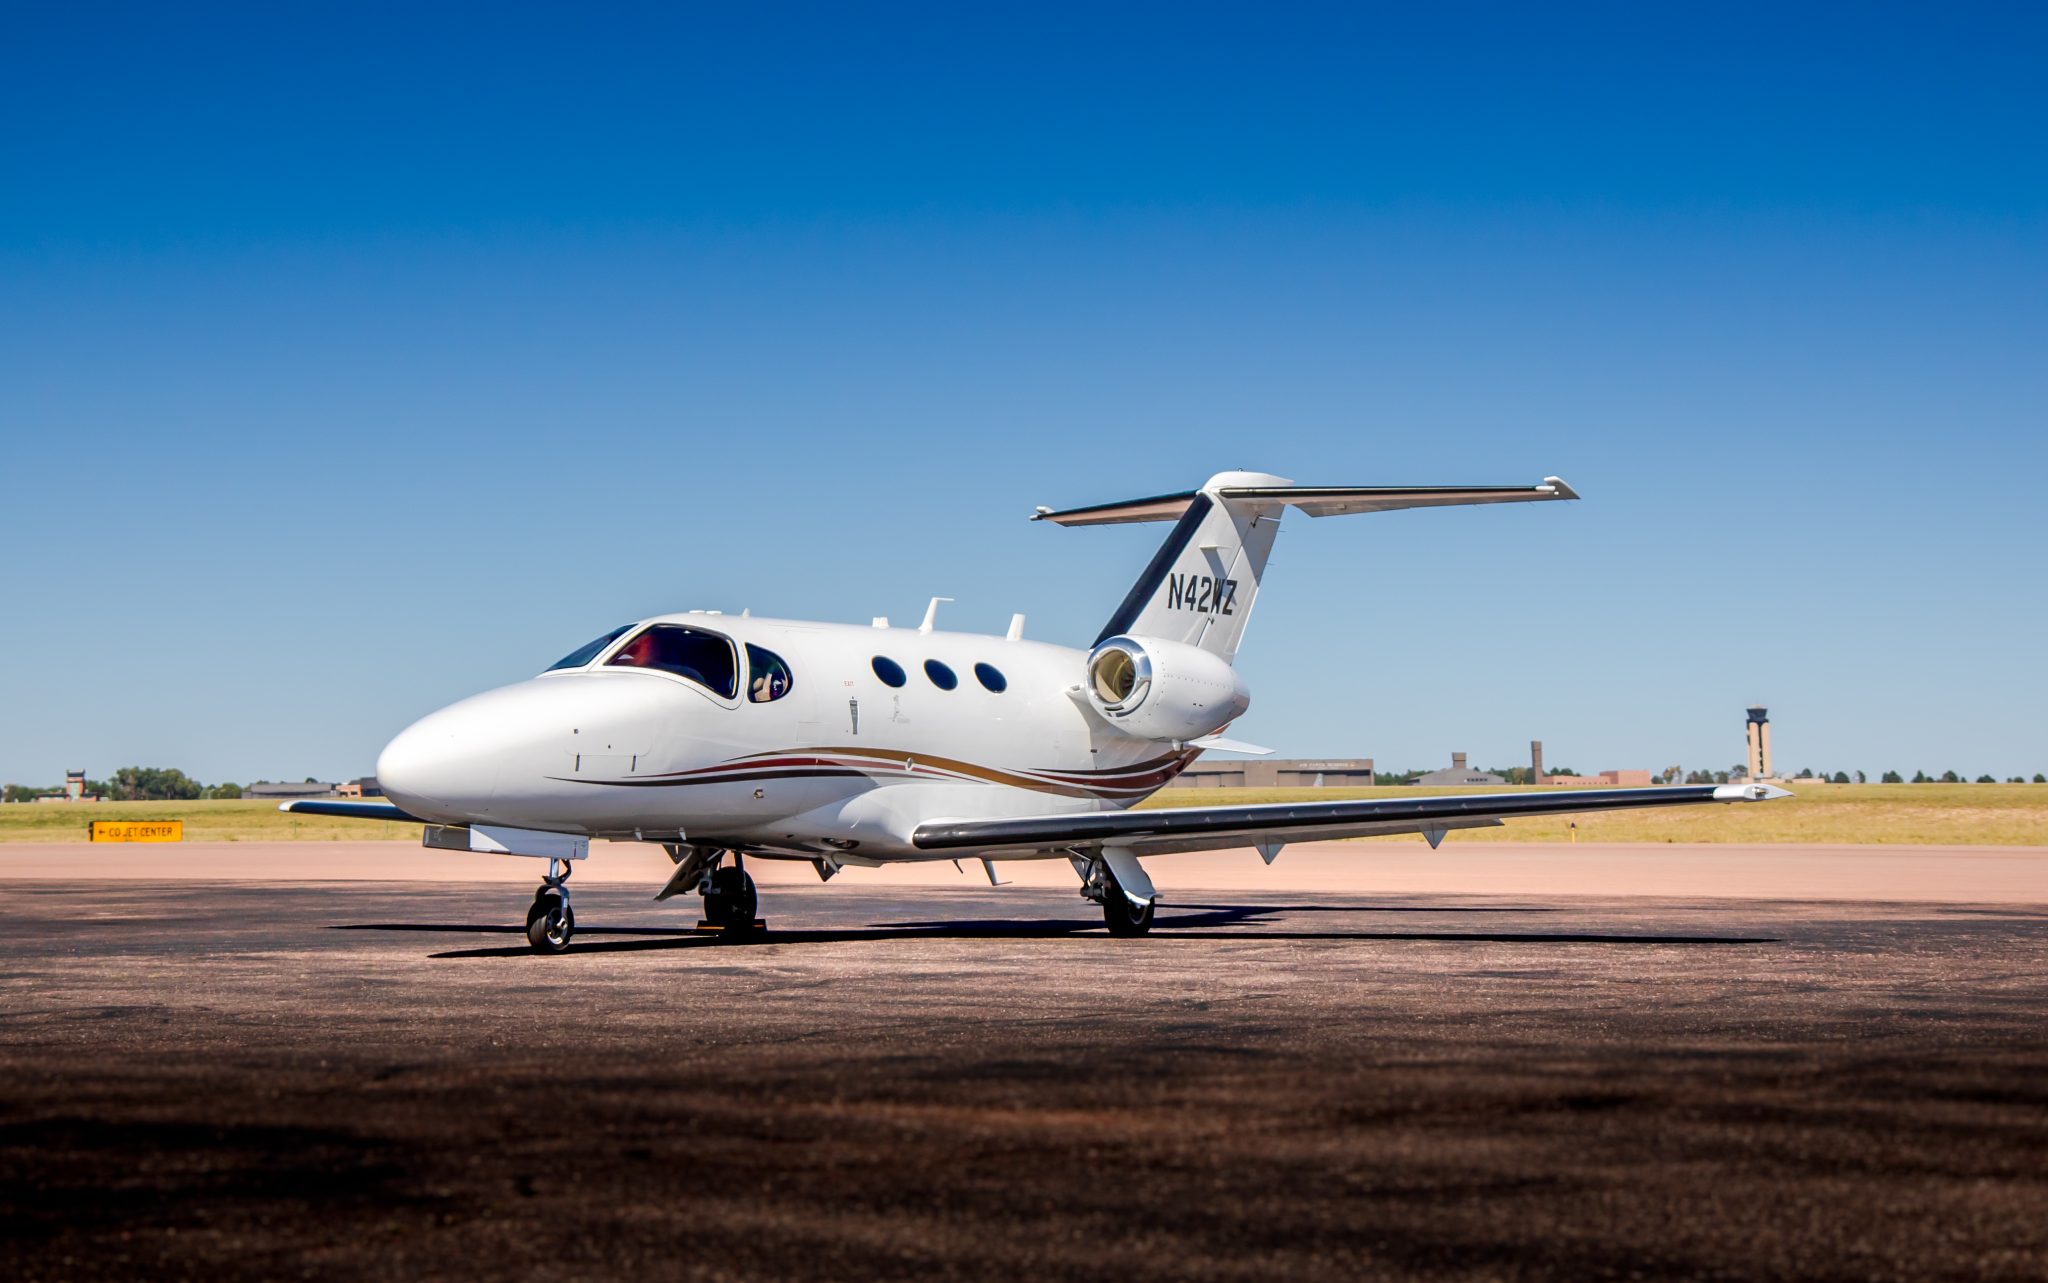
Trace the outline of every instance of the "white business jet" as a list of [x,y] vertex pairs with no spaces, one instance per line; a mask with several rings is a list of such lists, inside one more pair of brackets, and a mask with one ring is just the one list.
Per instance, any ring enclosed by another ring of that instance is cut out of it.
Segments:
[[994,859],[1067,859],[1113,935],[1141,935],[1152,926],[1156,892],[1140,857],[1250,845],[1270,862],[1286,842],[1380,834],[1419,833],[1435,847],[1450,830],[1501,825],[1506,817],[1778,798],[1785,791],[1759,784],[1439,796],[1131,810],[1208,749],[1264,753],[1220,734],[1249,707],[1249,692],[1233,666],[1283,512],[1290,506],[1314,517],[1436,506],[1577,499],[1558,477],[1532,487],[1301,487],[1263,473],[1223,472],[1195,491],[1062,511],[1040,508],[1033,518],[1067,526],[1172,521],[1168,536],[1088,650],[1023,640],[1021,615],[1003,637],[935,631],[936,599],[917,630],[694,613],[661,616],[613,629],[530,679],[455,703],[407,727],[382,751],[375,768],[387,802],[292,801],[284,811],[425,822],[425,845],[548,859],[528,920],[528,939],[542,953],[564,950],[575,930],[567,877],[593,837],[662,843],[677,867],[657,900],[690,890],[702,895],[707,925],[740,932],[759,925],[747,858],[809,861],[824,880],[844,867],[978,857],[995,883]]

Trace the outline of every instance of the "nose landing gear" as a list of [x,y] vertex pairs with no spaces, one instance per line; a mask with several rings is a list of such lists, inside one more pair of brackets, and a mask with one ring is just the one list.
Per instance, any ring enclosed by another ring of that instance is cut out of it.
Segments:
[[568,861],[549,859],[547,874],[537,892],[526,917],[526,934],[532,949],[542,954],[559,954],[566,949],[574,932],[574,916],[567,885],[572,867]]

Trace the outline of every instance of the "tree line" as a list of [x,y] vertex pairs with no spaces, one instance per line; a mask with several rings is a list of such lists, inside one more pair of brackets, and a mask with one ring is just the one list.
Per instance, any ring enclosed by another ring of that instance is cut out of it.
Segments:
[[[1425,775],[1443,767],[1401,771],[1375,770],[1374,775],[1375,782],[1380,785],[1402,785],[1411,784]],[[1531,768],[1523,767],[1490,767],[1480,768],[1480,773],[1488,773],[1501,776],[1509,784],[1531,784],[1533,780]],[[1571,775],[1577,772],[1564,768],[1554,768],[1545,773],[1555,775]]]
[[[1682,779],[1672,771],[1652,775],[1653,784],[1726,784],[1746,777],[1746,768],[1738,764],[1726,770],[1693,770],[1684,773]],[[1983,774],[1973,780],[1950,769],[1935,777],[1917,770],[1909,781],[1897,771],[1883,771],[1878,782],[1887,784],[1916,783],[1966,783],[1995,784],[2001,782],[1991,774]],[[1832,773],[1803,768],[1792,779],[1842,784],[1870,782],[1864,771],[1836,771]],[[1487,767],[1485,772],[1502,776],[1508,784],[1529,784],[1534,782],[1531,768],[1526,767]],[[1376,772],[1376,781],[1381,784],[1409,784],[1427,772],[1421,771]],[[2048,774],[2036,772],[2030,780],[2021,775],[2012,775],[2003,782],[2011,784],[2048,784]],[[1578,772],[1568,767],[1546,768],[1546,776],[1577,776]]]
[[[110,800],[131,801],[177,801],[211,799],[233,799],[242,797],[242,787],[230,781],[206,786],[178,769],[132,766],[119,769],[108,780],[86,780],[84,792]],[[39,797],[64,796],[63,787],[50,788],[7,783],[0,791],[0,801],[7,803],[30,802]]]
[[[1900,772],[1889,770],[1882,773],[1877,782],[1885,784],[1922,783],[1966,783],[1995,784],[2002,781],[1990,774],[1982,774],[1973,780],[1951,769],[1935,777],[1917,770],[1909,782]],[[1864,771],[1831,773],[1802,768],[1792,779],[1809,780],[1836,784],[1865,783],[1869,781]],[[1746,768],[1738,766],[1726,771],[1692,771],[1685,774],[1683,782],[1689,784],[1724,784],[1744,777]],[[2003,782],[2011,784],[2048,784],[2048,774],[2036,772],[2030,780],[2021,775],[2012,775]],[[1654,777],[1656,783],[1675,783],[1679,781],[1661,775]]]

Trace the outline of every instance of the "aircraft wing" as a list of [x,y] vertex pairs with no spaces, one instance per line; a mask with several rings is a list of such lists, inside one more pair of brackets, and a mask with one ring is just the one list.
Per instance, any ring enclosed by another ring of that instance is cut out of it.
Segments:
[[407,813],[393,803],[368,801],[335,801],[307,799],[280,803],[278,810],[289,813],[360,819],[370,819],[420,823],[431,823]]
[[1508,818],[1605,810],[1627,810],[1690,804],[1764,801],[1791,795],[1767,784],[1686,786],[1383,798],[1337,801],[1136,810],[999,819],[934,821],[919,825],[912,835],[913,845],[924,850],[1022,854],[1113,846],[1141,855],[1385,834],[1418,833],[1436,843],[1448,830],[1497,826]]

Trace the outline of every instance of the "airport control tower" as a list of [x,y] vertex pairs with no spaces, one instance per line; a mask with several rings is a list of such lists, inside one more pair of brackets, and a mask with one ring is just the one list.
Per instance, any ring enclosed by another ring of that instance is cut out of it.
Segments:
[[1747,767],[1751,781],[1774,778],[1771,763],[1770,730],[1767,709],[1762,706],[1753,706],[1747,709]]

